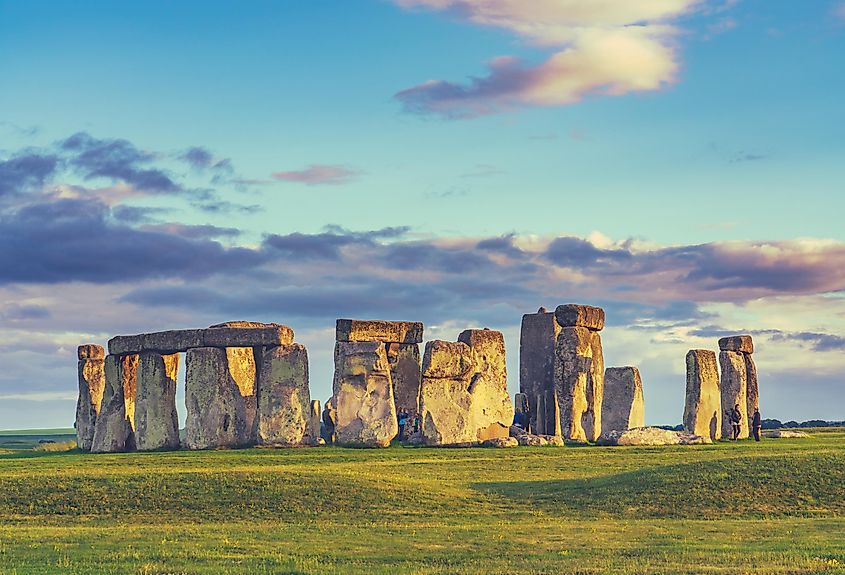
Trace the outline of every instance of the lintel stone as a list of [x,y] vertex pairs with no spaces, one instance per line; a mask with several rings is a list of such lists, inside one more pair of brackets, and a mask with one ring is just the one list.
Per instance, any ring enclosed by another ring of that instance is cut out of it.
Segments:
[[419,322],[385,321],[381,320],[366,320],[338,319],[336,323],[336,342],[366,342],[377,341],[387,343],[405,343],[410,344],[423,342],[423,324]]

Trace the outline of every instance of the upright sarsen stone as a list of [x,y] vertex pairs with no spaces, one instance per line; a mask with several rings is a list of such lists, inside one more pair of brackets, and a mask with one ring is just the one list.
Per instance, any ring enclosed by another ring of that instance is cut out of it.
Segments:
[[686,432],[703,437],[710,442],[721,438],[722,418],[721,399],[719,387],[719,375],[716,354],[709,350],[690,350],[686,357],[686,398],[683,422]]
[[309,371],[307,350],[302,344],[294,344],[268,348],[264,353],[258,387],[258,440],[261,445],[296,446],[314,443],[313,418],[309,386]]
[[507,376],[505,346],[503,334],[498,331],[487,329],[469,329],[459,334],[458,341],[469,346],[472,352],[474,364],[474,373],[472,381],[472,418],[477,437],[481,442],[490,439],[509,437],[509,429],[514,419],[514,408],[507,387]]
[[78,399],[76,409],[76,432],[78,448],[84,451],[90,451],[92,446],[96,422],[101,409],[101,405],[105,388],[104,355],[104,348],[97,345],[89,344],[78,347]]
[[644,406],[642,382],[639,371],[636,367],[610,367],[605,370],[604,389],[604,396],[602,406],[602,427],[603,433],[611,431],[623,431],[634,428],[644,427]]
[[519,364],[520,368],[519,377],[520,392],[527,396],[529,407],[529,429],[536,434],[554,434],[560,428],[555,392],[555,346],[560,327],[553,312],[548,312],[541,307],[536,314],[523,314],[520,337]]
[[134,419],[134,412],[137,383],[137,371],[139,359],[137,355],[118,356],[108,355],[105,359],[105,389],[100,414],[97,419],[91,452],[122,452],[135,450]]
[[[190,348],[186,354],[185,402],[187,410],[185,444],[188,449],[201,449],[225,447],[235,447],[249,445],[254,436],[249,426],[255,418],[254,405],[254,377],[255,371],[251,348],[239,348],[247,353],[235,353],[230,362],[229,350],[212,347]],[[252,395],[253,403],[252,416],[248,424],[246,405],[241,386],[245,386]],[[250,382],[236,380],[251,377]],[[248,366],[240,365],[240,361],[247,361]]]
[[[749,438],[749,422],[747,410],[747,370],[745,358],[746,354],[735,351],[721,351],[719,357],[721,370],[720,389],[722,411],[731,412],[738,404],[740,412],[740,429],[738,439]],[[722,437],[732,437],[732,422],[729,413],[722,413]]]
[[754,360],[750,354],[744,354],[743,358],[745,362],[747,385],[747,414],[750,420],[753,416],[755,410],[759,408],[759,389],[757,369]]
[[335,368],[332,403],[336,410],[335,441],[341,445],[367,447],[387,447],[398,432],[398,425],[390,369],[384,343],[379,341],[363,342],[349,342],[337,341],[335,348]]
[[559,409],[561,430],[565,438],[575,441],[595,441],[601,434],[602,425],[601,420],[602,401],[604,394],[604,361],[600,335],[597,331],[584,327],[562,327],[557,337],[555,357],[555,392]]
[[179,354],[163,355],[152,352],[145,352],[140,354],[137,380],[137,391],[135,407],[135,425],[137,450],[142,451],[165,449],[176,449],[180,445],[176,404],[176,382],[179,360]]
[[394,397],[397,411],[404,408],[411,416],[419,411],[421,376],[421,366],[419,348],[418,344],[414,343],[410,344],[388,343],[385,347],[390,368]]

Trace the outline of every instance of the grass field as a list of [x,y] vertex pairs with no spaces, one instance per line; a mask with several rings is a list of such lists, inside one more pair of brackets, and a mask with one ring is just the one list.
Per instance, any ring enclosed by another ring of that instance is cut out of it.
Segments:
[[101,455],[0,450],[0,573],[187,573],[360,573],[364,574],[479,573],[667,573],[845,573],[845,430],[814,431],[813,438],[664,448],[603,448],[435,449],[394,447],[386,450],[316,449],[223,451]]

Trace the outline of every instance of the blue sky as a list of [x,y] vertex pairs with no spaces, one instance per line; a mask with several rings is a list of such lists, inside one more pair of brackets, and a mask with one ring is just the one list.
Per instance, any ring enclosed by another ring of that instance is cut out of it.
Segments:
[[690,347],[712,347],[721,332],[750,331],[757,336],[764,417],[845,419],[845,351],[844,108],[845,3],[839,2],[648,0],[633,3],[578,0],[377,0],[242,2],[57,2],[0,0],[0,234],[5,245],[0,283],[0,428],[67,425],[73,416],[75,345],[121,333],[203,325],[241,318],[289,323],[311,352],[313,395],[323,401],[330,394],[332,325],[338,315],[426,321],[428,338],[454,339],[462,328],[485,325],[506,332],[512,391],[516,390],[518,327],[521,314],[572,301],[605,305],[610,323],[604,334],[608,363],[642,366],[649,423],[677,423],[683,410],[683,355]]

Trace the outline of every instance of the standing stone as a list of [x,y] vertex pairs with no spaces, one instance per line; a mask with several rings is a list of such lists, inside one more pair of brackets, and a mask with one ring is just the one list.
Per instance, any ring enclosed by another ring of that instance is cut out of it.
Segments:
[[225,347],[227,366],[229,373],[237,386],[244,408],[245,434],[243,438],[244,445],[254,445],[257,441],[258,412],[257,407],[257,385],[261,360],[256,364],[255,355],[255,348],[251,347]]
[[331,444],[335,443],[335,429],[337,418],[337,414],[332,397],[325,404],[322,414],[322,418],[321,435],[327,444]]
[[390,367],[394,398],[397,411],[404,408],[412,418],[419,410],[419,400],[421,380],[421,368],[419,348],[418,344],[386,343],[386,350],[387,356]]
[[423,441],[429,445],[446,445],[469,446],[486,440],[507,437],[514,412],[507,389],[507,376],[505,364],[504,338],[500,332],[489,330],[468,330],[459,335],[459,342],[433,341],[427,343],[423,361],[423,377],[421,397],[421,412]]
[[721,438],[722,416],[718,366],[715,353],[709,350],[690,350],[686,357],[686,398],[683,422],[686,432],[703,437],[707,441],[714,441]]
[[521,392],[527,395],[529,404],[529,429],[536,434],[552,433],[559,422],[554,422],[554,414],[556,410],[553,406],[555,382],[555,344],[560,328],[553,312],[548,312],[541,307],[536,314],[525,314],[522,319],[520,341],[519,363],[520,367],[519,378]]
[[[730,413],[737,404],[741,412],[739,439],[749,438],[749,423],[747,409],[747,375],[745,358],[746,354],[735,351],[721,351],[719,357],[721,370],[720,389],[722,410]],[[732,437],[732,423],[729,413],[722,413],[722,437]]]
[[335,348],[335,368],[332,403],[336,410],[335,434],[336,442],[341,445],[365,447],[387,447],[398,432],[398,424],[389,364],[384,343],[379,341],[363,342],[349,342],[337,341]]
[[474,374],[471,392],[473,400],[472,405],[473,424],[480,441],[497,438],[509,437],[509,429],[513,421],[514,410],[507,387],[507,375],[505,346],[503,334],[498,331],[487,329],[464,330],[457,339],[471,348],[474,361]]
[[312,409],[309,386],[308,354],[304,345],[294,344],[268,348],[264,353],[258,388],[258,440],[261,445],[298,446],[311,443]]
[[604,397],[602,405],[602,432],[617,431],[623,431],[634,428],[644,427],[644,405],[642,383],[639,371],[636,367],[613,367],[605,369],[604,392]]
[[755,410],[759,408],[759,388],[757,370],[754,360],[750,354],[744,354],[744,359],[746,368],[747,390],[747,414],[750,420],[753,416]]
[[598,332],[585,327],[570,326],[561,328],[557,338],[555,360],[555,392],[559,409],[561,430],[565,438],[575,441],[595,441],[601,435],[601,414],[604,389],[604,363],[600,336]]
[[91,451],[99,453],[133,451],[135,447],[134,422],[134,411],[137,380],[138,355],[121,356],[107,355],[105,361],[105,389],[100,413],[97,419]]
[[514,410],[515,414],[521,414],[526,413],[527,397],[524,393],[518,393],[514,395]]
[[[190,348],[186,354],[185,401],[187,412],[184,446],[190,449],[201,449],[244,446],[248,444],[249,434],[247,427],[246,408],[245,403],[233,371],[237,372],[241,366],[229,364],[227,350],[213,347]],[[249,352],[250,361],[252,356],[252,348],[246,348]],[[254,366],[252,372],[254,378]]]
[[96,422],[101,409],[101,405],[105,388],[104,355],[104,347],[90,344],[78,347],[78,384],[79,392],[76,410],[76,431],[78,448],[84,451],[90,451],[92,446]]
[[308,435],[311,443],[317,446],[320,442],[321,436],[321,404],[319,400],[312,400],[311,405]]
[[134,416],[137,448],[140,452],[162,449],[176,449],[180,446],[176,400],[176,382],[179,360],[179,354],[163,355],[152,352],[145,352],[140,354],[137,378],[137,391]]

